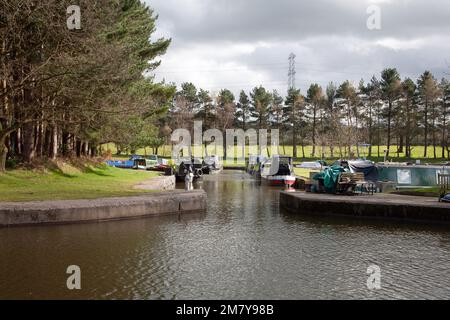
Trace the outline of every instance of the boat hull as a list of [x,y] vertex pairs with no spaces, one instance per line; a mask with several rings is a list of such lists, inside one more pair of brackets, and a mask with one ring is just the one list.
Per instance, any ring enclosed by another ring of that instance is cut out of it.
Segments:
[[294,185],[296,181],[296,177],[294,176],[265,176],[267,177],[262,176],[262,181],[263,181],[270,185],[275,186],[290,186]]

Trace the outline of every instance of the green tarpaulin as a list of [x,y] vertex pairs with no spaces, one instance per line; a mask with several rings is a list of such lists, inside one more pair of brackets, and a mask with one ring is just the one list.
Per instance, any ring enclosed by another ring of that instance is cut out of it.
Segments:
[[339,177],[340,173],[344,172],[345,171],[343,167],[339,166],[332,166],[317,174],[312,178],[315,180],[323,180],[324,184],[325,191],[328,193],[333,193],[333,195],[336,191],[336,187]]

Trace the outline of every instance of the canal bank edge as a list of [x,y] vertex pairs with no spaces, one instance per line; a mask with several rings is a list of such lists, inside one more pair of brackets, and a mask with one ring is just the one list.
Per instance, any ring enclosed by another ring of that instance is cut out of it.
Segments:
[[176,186],[176,177],[174,176],[158,176],[160,177],[155,177],[149,180],[147,180],[138,184],[133,187],[133,189],[137,190],[156,191],[175,190]]
[[139,196],[127,197],[106,198],[91,200],[67,200],[30,202],[24,203],[0,203],[0,227],[7,227],[46,224],[65,224],[127,219],[170,214],[177,214],[202,211],[206,210],[206,204],[207,196],[205,190],[181,191],[175,191],[156,193]]
[[370,219],[378,219],[415,222],[428,223],[450,224],[450,207],[448,204],[440,203],[435,199],[427,199],[423,197],[403,196],[398,195],[380,194],[372,196],[343,196],[294,192],[280,192],[280,207],[291,213],[311,215],[340,216]]

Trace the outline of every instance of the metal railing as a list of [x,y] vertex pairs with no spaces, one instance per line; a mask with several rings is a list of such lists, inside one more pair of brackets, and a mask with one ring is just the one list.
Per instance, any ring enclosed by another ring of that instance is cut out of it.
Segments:
[[440,198],[441,198],[446,195],[447,192],[450,191],[450,174],[440,174],[439,172],[438,177],[438,184],[440,188]]

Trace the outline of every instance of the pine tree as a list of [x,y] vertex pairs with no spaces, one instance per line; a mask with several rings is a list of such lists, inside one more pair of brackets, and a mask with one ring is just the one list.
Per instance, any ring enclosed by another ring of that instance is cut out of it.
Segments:
[[206,130],[211,129],[213,128],[213,124],[215,119],[215,115],[213,103],[213,99],[211,97],[209,92],[205,90],[201,89],[200,89],[198,93],[198,97],[197,97],[199,105],[199,109],[196,114],[196,119],[198,119],[202,120],[204,129]]
[[381,72],[381,79],[380,86],[382,91],[383,97],[387,104],[387,147],[386,156],[389,156],[391,141],[392,121],[394,104],[395,104],[398,98],[400,91],[400,77],[396,69],[389,68],[385,69]]
[[[436,140],[435,132],[436,108],[436,101],[438,94],[438,89],[437,82],[433,76],[430,71],[425,71],[421,76],[418,81],[418,87],[420,95],[422,110],[424,115],[423,119],[424,133],[424,157],[427,157],[428,153],[429,139],[430,128],[431,130],[432,138],[432,142],[435,147]],[[434,151],[435,155],[436,157],[436,151]],[[430,118],[432,123],[430,124]]]
[[[68,30],[63,12],[73,3],[67,0],[56,1],[10,0],[7,6],[3,6],[0,21],[0,38],[1,48],[0,75],[3,86],[0,101],[0,171],[5,170],[5,152],[30,162],[37,156],[54,158],[62,151],[63,155],[96,154],[100,143],[111,141],[120,134],[112,129],[119,119],[125,121],[134,116],[155,120],[167,110],[167,104],[173,96],[173,88],[164,84],[153,83],[153,79],[143,77],[158,67],[160,62],[155,60],[167,50],[171,40],[162,39],[150,41],[155,29],[156,17],[151,9],[139,0],[121,0],[113,2],[79,0],[78,4],[83,8],[83,29],[75,31]],[[21,14],[17,16],[17,9],[20,5]],[[6,151],[6,144],[12,150]]]
[[304,138],[306,130],[306,121],[304,120],[304,116],[305,98],[301,94],[299,89],[290,88],[286,97],[285,102],[286,107],[285,110],[285,126],[292,130],[292,135],[293,157],[296,158],[298,157],[297,150],[297,140],[300,135],[301,140],[302,150],[302,157],[305,158],[304,143]]
[[400,119],[404,124],[405,146],[406,151],[405,152],[406,157],[409,158],[411,157],[411,150],[412,140],[416,132],[414,124],[416,115],[415,108],[415,101],[414,96],[417,88],[414,82],[409,77],[402,82],[402,92],[401,92],[403,99],[403,115],[405,116]]
[[317,84],[312,84],[308,90],[307,95],[307,101],[310,107],[310,113],[312,117],[312,130],[311,134],[312,140],[312,152],[311,156],[315,157],[316,150],[317,118],[320,111],[321,105],[323,101],[323,95],[322,88]]
[[271,99],[271,103],[268,109],[269,118],[269,122],[271,127],[277,129],[281,129],[282,124],[283,120],[283,111],[284,107],[283,105],[284,99],[278,94],[277,90],[273,90]]
[[267,128],[268,120],[268,109],[270,105],[272,97],[270,93],[264,87],[260,86],[254,88],[250,94],[252,102],[253,108],[253,112],[252,116],[256,119],[256,122],[258,129],[263,129]]
[[447,79],[443,78],[440,83],[440,88],[442,96],[440,103],[440,112],[439,110],[440,115],[441,133],[441,139],[442,157],[444,160],[446,156],[445,153],[447,150],[447,158],[450,159],[450,147],[449,149],[450,141],[449,123],[450,119],[450,84]]
[[356,133],[355,130],[356,128],[354,119],[357,119],[355,112],[357,100],[357,93],[355,87],[347,80],[340,85],[338,89],[337,94],[340,99],[338,104],[346,120],[346,134],[345,132],[346,143],[345,143],[348,151],[348,155],[351,156],[352,153],[351,148],[353,143],[357,143],[357,141],[354,141]]
[[239,98],[239,102],[237,103],[236,110],[236,122],[238,126],[242,126],[241,127],[245,132],[249,127],[250,122],[251,124],[251,117],[254,112],[255,112],[253,106],[250,101],[248,96],[245,92],[244,90],[241,90]]

